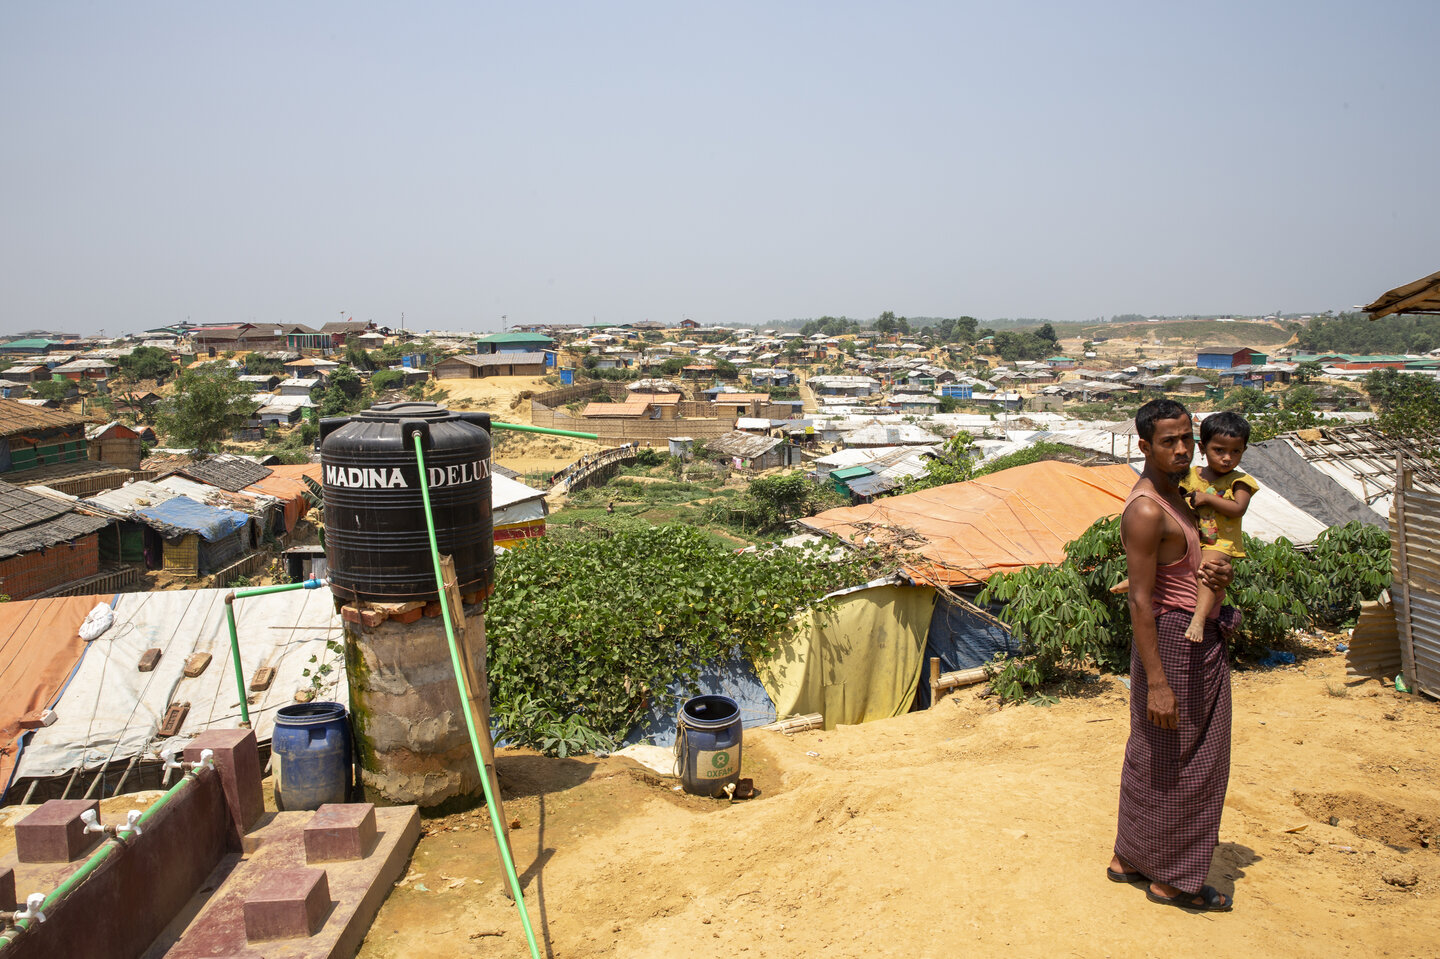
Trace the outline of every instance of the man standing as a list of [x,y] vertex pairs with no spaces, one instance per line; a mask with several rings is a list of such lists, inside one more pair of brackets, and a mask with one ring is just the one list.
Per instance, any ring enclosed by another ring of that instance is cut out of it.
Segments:
[[1201,569],[1201,550],[1196,524],[1177,485],[1189,472],[1194,447],[1193,424],[1186,408],[1172,400],[1154,400],[1141,407],[1135,421],[1145,468],[1125,505],[1120,527],[1129,569],[1129,603],[1134,633],[1131,664],[1131,724],[1122,773],[1118,831],[1108,877],[1118,882],[1148,881],[1151,901],[1202,911],[1228,911],[1232,900],[1204,883],[1218,840],[1219,825],[1228,782],[1231,729],[1231,695],[1227,650],[1215,623],[1219,602],[1206,623],[1203,642],[1191,643],[1184,637],[1197,600],[1197,574],[1218,590],[1229,584],[1227,575],[1209,567]]

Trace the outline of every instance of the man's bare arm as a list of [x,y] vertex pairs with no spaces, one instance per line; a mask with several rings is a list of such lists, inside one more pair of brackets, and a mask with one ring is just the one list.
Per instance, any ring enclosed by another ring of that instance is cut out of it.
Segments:
[[1145,669],[1147,680],[1148,719],[1162,728],[1175,729],[1177,724],[1176,702],[1160,660],[1153,602],[1153,593],[1158,563],[1158,551],[1163,535],[1166,517],[1162,507],[1147,497],[1139,497],[1128,506],[1122,518],[1122,534],[1125,546],[1130,584],[1128,603],[1131,614],[1135,645]]

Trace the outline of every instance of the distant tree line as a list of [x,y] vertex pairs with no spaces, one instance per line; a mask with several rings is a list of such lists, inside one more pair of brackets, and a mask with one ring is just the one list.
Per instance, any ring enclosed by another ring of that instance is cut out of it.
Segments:
[[1440,317],[1399,315],[1386,317],[1378,321],[1371,321],[1362,313],[1349,312],[1336,315],[1315,316],[1305,324],[1293,324],[1299,350],[1318,353],[1385,354],[1426,353],[1440,347]]

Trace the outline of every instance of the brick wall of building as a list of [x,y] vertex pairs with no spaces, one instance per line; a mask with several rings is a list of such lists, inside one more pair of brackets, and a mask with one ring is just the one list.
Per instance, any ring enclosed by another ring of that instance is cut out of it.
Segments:
[[20,554],[0,561],[0,592],[10,596],[12,600],[19,600],[83,577],[94,575],[99,572],[99,533],[94,533],[65,544]]

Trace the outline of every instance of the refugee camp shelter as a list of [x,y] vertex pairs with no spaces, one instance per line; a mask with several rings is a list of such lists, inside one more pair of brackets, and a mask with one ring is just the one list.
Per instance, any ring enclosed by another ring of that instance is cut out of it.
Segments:
[[[180,744],[207,728],[234,728],[241,719],[222,588],[119,594],[114,601],[114,624],[86,647],[74,674],[54,704],[55,723],[30,732],[22,746],[6,799],[14,802],[36,784],[31,801],[83,795],[93,787],[97,798],[112,794],[127,771],[126,791],[159,785],[158,753],[170,742]],[[332,597],[327,590],[301,590],[237,601],[235,608],[243,674],[249,687],[264,666],[273,670],[264,689],[254,691],[248,708],[253,730],[263,747],[272,739],[276,710],[295,702],[297,691],[321,700],[349,703],[341,643],[344,634]],[[63,617],[53,616],[35,626],[50,641],[66,643],[86,613],[77,607]],[[138,670],[141,655],[152,648],[161,650],[152,671]],[[174,737],[159,734],[168,714],[179,719]],[[196,676],[186,675],[191,666],[207,652],[211,658]],[[10,709],[0,704],[0,724]],[[32,701],[43,697],[38,689],[28,694]],[[28,611],[6,609],[0,617]],[[53,675],[61,670],[63,663],[50,667]]]
[[495,472],[491,478],[492,516],[494,539],[497,546],[520,545],[523,540],[544,536],[548,509],[544,492]]
[[140,431],[116,420],[105,424],[87,426],[86,433],[89,459],[137,471],[142,458],[143,446]]
[[985,582],[993,573],[1064,560],[1064,545],[1081,534],[1098,519],[1119,514],[1137,476],[1126,464],[1086,467],[1054,461],[1044,461],[1008,469],[973,480],[886,498],[864,505],[834,509],[798,521],[802,528],[858,544],[873,543],[917,554],[919,562],[905,568],[911,579],[954,587]]
[[13,600],[24,599],[97,575],[100,568],[99,533],[110,525],[110,520],[77,512],[72,503],[40,494],[0,481],[0,592]]

